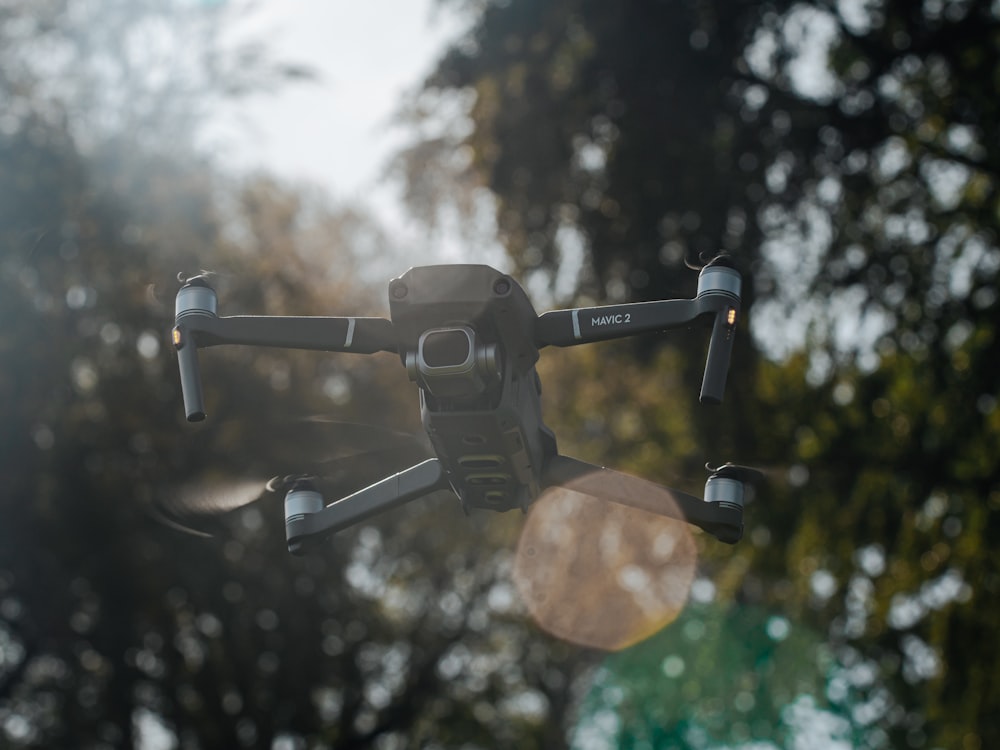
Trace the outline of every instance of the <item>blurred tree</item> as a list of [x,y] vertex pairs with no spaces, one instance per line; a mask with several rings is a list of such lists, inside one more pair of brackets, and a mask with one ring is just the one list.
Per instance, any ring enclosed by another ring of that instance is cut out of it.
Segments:
[[590,693],[583,702],[582,718],[575,730],[576,744],[582,747],[603,743],[621,748],[656,747],[690,748],[719,746],[796,747],[864,746],[864,730],[852,716],[849,705],[821,709],[831,685],[842,679],[832,667],[830,653],[821,635],[791,626],[787,619],[753,608],[740,609],[716,604],[693,603],[675,625],[634,648],[609,658],[597,673]]
[[[457,170],[461,183],[492,190],[499,230],[521,272],[579,300],[637,300],[690,295],[694,286],[681,267],[725,249],[745,272],[751,332],[737,351],[727,404],[720,413],[692,410],[690,433],[668,445],[656,442],[673,430],[673,391],[633,419],[595,417],[593,376],[610,356],[625,357],[624,347],[601,355],[560,351],[563,373],[553,425],[577,427],[579,439],[601,441],[601,457],[610,464],[639,445],[637,463],[661,466],[665,480],[706,458],[735,457],[785,467],[752,513],[749,541],[733,558],[749,564],[737,580],[735,600],[773,606],[825,630],[838,662],[852,668],[860,690],[873,683],[892,686],[859,708],[871,746],[989,747],[1000,741],[999,696],[984,677],[1000,659],[991,631],[1000,615],[993,603],[999,570],[987,542],[998,521],[997,385],[990,363],[996,354],[1000,136],[995,91],[999,13],[989,2],[625,2],[457,3],[479,11],[469,33],[446,54],[413,103],[409,114],[436,127],[399,161],[419,199],[422,176]],[[695,397],[701,359],[680,353],[641,363],[628,396],[642,402],[646,382],[666,382],[662,367],[669,362],[681,393]],[[615,384],[604,378],[596,402],[620,405]],[[462,114],[440,125],[441,102],[451,102]],[[683,353],[694,340],[671,336]],[[618,420],[634,427],[621,439]]]
[[[180,3],[13,5],[0,10],[0,93],[9,105],[0,123],[0,308],[8,323],[0,334],[0,475],[5,479],[0,506],[0,744],[12,747],[526,747],[559,747],[564,740],[559,718],[570,701],[574,670],[588,655],[550,641],[526,625],[508,576],[517,518],[465,519],[451,499],[435,498],[339,537],[313,557],[291,559],[284,548],[279,497],[265,493],[257,504],[219,519],[216,541],[183,534],[157,520],[157,509],[199,494],[234,504],[255,496],[269,476],[318,468],[329,473],[333,492],[349,492],[360,482],[400,469],[417,449],[372,430],[360,433],[301,416],[333,412],[332,418],[405,430],[417,424],[416,394],[393,356],[363,358],[228,348],[203,354],[209,421],[196,427],[183,422],[173,353],[167,343],[176,273],[214,270],[223,313],[386,314],[382,294],[357,278],[358,253],[377,251],[386,241],[362,210],[331,208],[327,199],[262,178],[234,186],[218,175],[192,145],[200,107],[235,85],[227,70],[261,83],[249,60],[214,58],[211,35],[179,84],[155,88],[163,72],[147,56],[189,33],[194,6]],[[186,86],[188,72],[207,87]]]

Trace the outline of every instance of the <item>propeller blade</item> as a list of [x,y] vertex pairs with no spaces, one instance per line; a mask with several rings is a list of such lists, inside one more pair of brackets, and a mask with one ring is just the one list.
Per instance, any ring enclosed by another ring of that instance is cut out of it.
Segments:
[[165,505],[178,511],[196,515],[217,515],[237,510],[257,500],[266,490],[266,481],[259,479],[251,480],[233,480],[190,483],[182,486],[177,493],[172,495]]
[[[302,441],[310,452],[307,458],[317,461],[365,452],[386,452],[394,450],[409,456],[425,458],[431,455],[430,441],[425,434],[415,434],[378,425],[345,421],[324,415],[313,415],[293,420],[292,424],[295,430],[301,432]],[[318,449],[314,455],[311,451],[311,445]]]
[[307,423],[325,425],[342,431],[347,435],[373,439],[390,437],[402,441],[421,441],[421,436],[413,433],[370,423],[360,423],[343,420],[331,415],[316,414],[302,417],[295,421],[299,423]]
[[241,510],[255,504],[280,504],[289,485],[299,478],[310,477],[329,503],[376,480],[399,471],[425,455],[411,445],[409,452],[396,449],[372,450],[343,454],[317,461],[282,462],[288,474],[280,474],[269,479],[236,479],[216,472],[211,476],[189,482],[159,493],[150,506],[150,514],[157,520],[173,528],[202,536],[224,535],[227,528],[226,519]]
[[214,537],[224,529],[221,517],[257,502],[267,491],[267,480],[224,479],[217,477],[211,479],[189,482],[171,490],[158,493],[151,502],[148,511],[154,519],[176,530],[203,537]]

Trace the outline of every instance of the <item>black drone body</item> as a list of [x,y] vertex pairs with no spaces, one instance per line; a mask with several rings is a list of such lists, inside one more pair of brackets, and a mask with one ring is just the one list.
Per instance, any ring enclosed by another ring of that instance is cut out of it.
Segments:
[[[285,521],[289,551],[297,552],[312,541],[437,490],[451,489],[466,507],[502,511],[527,508],[547,486],[578,486],[584,478],[612,475],[632,481],[632,486],[617,494],[603,491],[608,500],[629,505],[648,483],[558,454],[554,433],[542,422],[541,383],[535,368],[541,347],[568,346],[667,330],[705,319],[713,325],[700,398],[703,403],[721,403],[740,306],[740,275],[720,257],[701,270],[696,298],[551,311],[538,316],[524,291],[511,277],[484,265],[448,265],[415,267],[389,283],[390,318],[324,317],[218,316],[216,294],[201,276],[187,281],[177,294],[174,338],[187,420],[200,422],[205,416],[196,349],[226,343],[368,354],[383,351],[398,354],[411,379],[419,385],[421,416],[436,456],[327,505],[308,480],[294,483],[285,497]],[[670,489],[678,508],[652,509],[699,526],[727,544],[741,539],[745,486],[759,478],[756,471],[728,464],[710,472],[704,500]]]

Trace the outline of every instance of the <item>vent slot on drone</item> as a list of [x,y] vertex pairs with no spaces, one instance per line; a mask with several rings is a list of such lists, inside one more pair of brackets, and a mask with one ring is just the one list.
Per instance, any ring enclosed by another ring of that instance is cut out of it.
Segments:
[[499,486],[508,484],[511,479],[509,474],[495,473],[485,474],[479,474],[469,475],[466,480],[469,485],[478,486]]
[[480,469],[490,469],[500,467],[504,462],[504,458],[499,455],[465,455],[458,459],[459,464],[464,468],[477,470]]
[[508,493],[501,490],[489,490],[484,493],[484,500],[486,505],[495,507],[496,506],[503,506],[507,504],[508,500]]

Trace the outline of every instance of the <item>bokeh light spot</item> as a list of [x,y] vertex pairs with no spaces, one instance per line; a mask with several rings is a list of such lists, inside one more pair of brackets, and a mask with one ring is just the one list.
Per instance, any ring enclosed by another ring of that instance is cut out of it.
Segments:
[[[557,486],[545,492],[531,508],[520,539],[513,570],[514,580],[526,606],[537,625],[551,634],[576,644],[607,650],[620,650],[643,640],[676,619],[685,605],[694,577],[697,550],[689,527],[684,521]],[[649,499],[674,515],[681,516],[668,490],[660,497]]]

